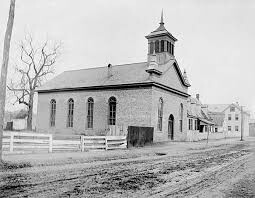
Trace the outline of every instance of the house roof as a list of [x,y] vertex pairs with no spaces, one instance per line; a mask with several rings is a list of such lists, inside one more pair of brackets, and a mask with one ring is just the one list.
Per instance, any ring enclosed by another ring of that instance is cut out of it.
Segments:
[[228,104],[207,104],[208,108],[208,111],[211,112],[222,112],[230,105]]
[[203,110],[202,105],[203,107],[202,103],[196,98],[190,97],[189,96],[188,103],[187,113],[189,117],[194,117],[207,124],[209,124],[211,125],[215,123],[211,122],[211,118],[210,117],[207,113],[207,112]]
[[[57,76],[43,85],[36,90],[39,92],[50,90],[59,90],[73,88],[95,87],[102,86],[118,85],[133,84],[146,83],[153,82],[157,82],[157,78],[150,78],[150,74],[146,72],[148,66],[147,62],[143,62],[139,63],[127,64],[121,65],[111,66],[111,68],[106,67],[98,67],[86,69],[66,71]],[[186,83],[180,70],[175,60],[173,60],[166,65],[160,65],[160,69],[163,74],[169,67],[169,65],[176,67],[178,75],[179,75],[183,85],[186,86],[191,86]]]
[[[231,103],[233,104],[210,104],[206,105],[208,106],[208,111],[211,112],[223,112],[227,110],[229,108],[231,107],[229,106],[233,106],[235,107],[241,111],[241,106],[237,105],[239,104]],[[249,116],[249,112],[243,109],[243,113],[248,114]]]
[[225,114],[221,112],[209,112],[209,115],[212,120],[215,124],[217,126],[223,126]]

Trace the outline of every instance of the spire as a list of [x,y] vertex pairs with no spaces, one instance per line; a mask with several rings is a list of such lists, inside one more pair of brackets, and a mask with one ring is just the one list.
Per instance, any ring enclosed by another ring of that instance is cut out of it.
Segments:
[[160,25],[164,25],[163,18],[163,10],[162,8],[161,17]]

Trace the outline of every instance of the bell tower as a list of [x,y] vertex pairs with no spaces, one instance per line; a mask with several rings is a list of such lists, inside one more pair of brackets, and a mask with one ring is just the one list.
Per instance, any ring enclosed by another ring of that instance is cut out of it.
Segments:
[[175,43],[177,40],[172,34],[168,32],[164,26],[163,15],[163,11],[162,9],[160,24],[158,28],[154,31],[149,34],[150,35],[145,36],[148,40],[148,62],[150,62],[151,58],[152,58],[156,55],[157,62],[159,65],[167,63],[170,59],[174,59],[174,47]]

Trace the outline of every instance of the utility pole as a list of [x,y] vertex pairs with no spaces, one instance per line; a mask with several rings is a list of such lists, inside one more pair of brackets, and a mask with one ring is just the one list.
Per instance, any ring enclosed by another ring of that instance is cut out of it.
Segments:
[[9,56],[10,44],[13,26],[14,20],[15,4],[15,0],[10,0],[9,19],[8,17],[7,27],[4,40],[3,60],[2,65],[1,71],[0,88],[0,166],[2,163],[2,151],[3,133],[4,117],[5,109],[6,89],[6,85],[8,66]]
[[243,141],[243,106],[241,106],[241,137],[240,141]]

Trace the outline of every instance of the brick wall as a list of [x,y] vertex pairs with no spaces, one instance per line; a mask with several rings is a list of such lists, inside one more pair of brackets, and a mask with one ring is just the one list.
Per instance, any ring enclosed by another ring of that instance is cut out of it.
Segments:
[[[167,141],[168,139],[168,120],[171,113],[174,117],[174,140],[184,140],[186,139],[187,127],[187,98],[173,94],[158,88],[153,88],[152,97],[152,115],[151,113],[152,121],[152,125],[154,128],[154,141]],[[157,129],[158,113],[158,106],[159,98],[162,97],[164,102],[163,107],[163,120],[162,131],[158,131]],[[179,112],[180,110],[180,106],[181,102],[183,105],[183,132],[180,132],[179,124],[180,116]]]
[[[117,101],[117,109],[116,124],[120,126],[122,125],[151,126],[151,112],[152,92],[152,88],[139,88],[141,89],[111,90],[89,91],[56,92],[54,93],[40,93],[38,97],[38,105],[37,128],[38,131],[43,132],[67,134],[92,134],[95,132],[99,133],[103,131],[108,127],[107,123],[108,111],[108,99],[112,96],[116,97]],[[86,129],[87,105],[87,100],[90,96],[94,99],[94,116],[93,131],[90,129]],[[67,118],[67,102],[69,98],[73,98],[74,102],[74,128],[66,128]],[[56,127],[50,127],[50,99],[55,99],[57,104],[56,117]]]

